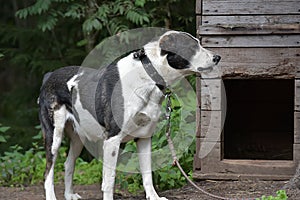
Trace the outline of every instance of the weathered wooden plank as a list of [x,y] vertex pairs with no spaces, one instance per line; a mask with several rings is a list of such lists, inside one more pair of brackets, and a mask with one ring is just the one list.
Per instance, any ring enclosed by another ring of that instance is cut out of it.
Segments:
[[200,77],[196,77],[196,95],[197,100],[196,117],[196,137],[200,137],[201,133],[201,79]]
[[[300,112],[295,112],[294,115],[294,144],[300,144]],[[300,153],[299,154],[300,156]]]
[[209,179],[216,180],[239,180],[239,181],[243,180],[247,181],[252,180],[258,181],[256,180],[264,180],[262,181],[270,180],[270,181],[275,179],[278,180],[288,180],[294,176],[292,174],[288,175],[284,174],[283,175],[275,174],[277,175],[272,174],[267,175],[263,175],[259,173],[259,170],[255,173],[250,174],[246,173],[221,173],[213,173],[215,172],[210,173],[206,173],[199,170],[195,170],[193,173],[193,177],[194,179],[205,180]]
[[269,24],[271,25],[265,24],[266,25],[258,24],[228,24],[224,25],[204,25],[199,27],[199,33],[201,36],[210,35],[256,35],[261,34],[259,35],[265,34],[263,35],[280,34],[299,34],[300,32],[300,24]]
[[[200,138],[200,147],[197,155],[195,155],[203,161],[210,162],[210,163],[212,162],[219,163],[217,162],[221,160],[221,143],[219,142],[211,141],[205,140],[207,139]],[[201,167],[202,169],[202,166]]]
[[201,109],[204,110],[221,110],[221,88],[222,84],[221,79],[201,79]]
[[195,7],[196,11],[196,14],[201,15],[202,13],[202,0],[196,0],[196,9]]
[[293,158],[295,165],[296,163],[298,167],[298,163],[300,162],[300,155],[299,157],[300,153],[300,144],[294,144],[293,147],[294,152],[293,150],[293,157],[295,158]]
[[300,111],[300,79],[296,79],[295,82],[295,111]]
[[[196,16],[196,27],[200,27],[202,24],[202,16]],[[199,29],[197,29],[197,36],[199,36],[200,32],[199,33]]]
[[202,16],[202,21],[200,25],[209,25],[207,26],[214,25],[228,25],[232,24],[247,25],[263,25],[270,24],[268,25],[275,24],[299,24],[300,20],[300,15],[251,15],[249,16]]
[[200,137],[201,135],[201,110],[198,106],[198,108],[196,108],[196,137]]
[[223,126],[224,122],[223,124],[224,119],[222,119],[222,111],[201,111],[201,131],[200,138],[202,138],[206,140],[206,141],[215,142],[220,142],[221,140],[221,135]]
[[[300,78],[300,65],[299,62],[297,66],[296,64],[296,73],[295,71],[296,75],[296,78]],[[300,53],[299,52],[298,57],[300,57]]]
[[247,177],[251,178],[257,178],[269,176],[273,176],[273,180],[280,179],[284,177],[288,180],[295,172],[296,166],[295,162],[291,161],[267,160],[225,160],[217,162],[215,161],[216,159],[213,160],[208,158],[201,160],[202,163],[201,168],[201,172],[207,174],[220,174],[231,176],[238,175]]
[[244,1],[236,0],[203,0],[203,15],[238,15],[261,14],[300,14],[300,5],[299,0],[269,0],[271,1],[251,0]]
[[199,155],[201,154],[199,154],[200,148],[200,138],[197,138],[196,136],[196,152],[194,156],[193,169],[196,170],[200,170],[201,168],[201,160]]
[[250,35],[252,36],[211,36],[207,37],[207,36],[202,37],[202,45],[205,47],[300,47],[300,39],[299,35],[281,35],[283,36],[276,35],[264,36],[266,35],[260,36],[254,36]]
[[197,98],[196,96],[197,100],[196,98],[197,102],[197,108],[200,107],[201,107],[201,77],[197,76],[196,79],[196,92]]
[[222,58],[218,66],[216,66],[214,70],[221,71],[221,77],[240,77],[245,78],[250,77],[273,78],[294,78],[297,65],[299,72],[300,55],[300,48],[210,48],[208,49],[219,54]]

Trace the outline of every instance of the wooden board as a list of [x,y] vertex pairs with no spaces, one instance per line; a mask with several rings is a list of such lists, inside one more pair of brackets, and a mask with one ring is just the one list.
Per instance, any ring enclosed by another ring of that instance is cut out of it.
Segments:
[[259,171],[256,171],[258,172],[253,174],[243,173],[205,173],[200,170],[195,170],[193,173],[193,177],[194,179],[205,180],[209,179],[216,180],[239,180],[239,181],[243,180],[247,181],[252,180],[258,181],[256,180],[265,180],[263,181],[270,180],[288,180],[294,176],[292,175],[278,175],[280,174],[273,175],[275,174],[268,175],[264,175],[259,173]]
[[201,123],[201,79],[200,77],[196,77],[196,95],[197,100],[196,117],[196,137],[200,137],[201,131],[201,127],[200,129]]
[[219,54],[222,58],[218,66],[217,65],[215,70],[220,70],[222,77],[245,78],[251,78],[255,77],[262,78],[294,78],[295,76],[297,66],[300,66],[300,48],[207,48],[210,50]]
[[201,79],[198,75],[196,78],[196,90],[197,100],[196,98],[197,102],[197,107],[201,107]]
[[202,160],[201,171],[204,173],[211,173],[234,174],[248,174],[273,175],[273,180],[276,180],[276,175],[292,175],[295,173],[296,165],[293,161],[269,160],[223,160],[216,163],[216,159],[213,160],[208,158]]
[[[200,142],[200,148],[198,148],[198,153],[196,156],[201,159],[201,162],[204,161],[206,161],[218,163],[222,159],[221,156],[221,144],[220,142],[210,141],[207,140],[202,138],[198,138],[198,139]],[[202,168],[203,165],[200,167]],[[204,163],[200,163],[202,164]]]
[[294,151],[293,152],[294,159],[293,157],[294,162],[298,164],[300,161],[300,144],[294,144],[293,147]]
[[205,25],[199,26],[199,33],[201,36],[210,35],[256,35],[261,34],[259,35],[265,34],[263,35],[280,34],[300,34],[300,24],[264,24],[266,25],[260,24],[225,24],[223,25]]
[[217,25],[232,25],[230,24],[237,25],[263,25],[284,24],[299,24],[300,20],[300,12],[299,15],[260,15],[240,16],[200,16],[203,17],[197,16],[201,20],[202,20],[200,25],[208,26]]
[[198,106],[198,108],[196,108],[196,137],[200,137],[201,135],[201,110]]
[[276,35],[264,36],[266,35],[261,36],[257,35],[256,36],[250,35],[252,36],[208,36],[210,37],[204,36],[202,38],[202,45],[205,47],[300,47],[300,39],[299,35],[281,35],[283,36]]
[[200,14],[198,15],[202,14],[202,0],[196,0],[196,6],[195,11],[196,9],[196,14]]
[[[299,62],[296,66],[296,78],[299,78],[300,80],[300,64]],[[300,55],[299,53],[298,56]]]
[[300,14],[300,4],[299,0],[271,0],[267,1],[257,0],[249,0],[245,1],[237,0],[203,0],[203,5],[202,9],[203,15],[238,15],[273,14]]
[[223,125],[225,123],[221,123],[225,120],[223,119],[222,118],[222,111],[201,111],[201,131],[200,138],[207,140],[205,141],[214,142],[219,142],[221,141],[221,137]]
[[194,170],[200,170],[201,168],[201,160],[199,156],[200,144],[200,138],[197,138],[196,136],[196,153],[194,155],[194,159],[193,166]]
[[300,112],[300,79],[296,79],[295,82],[295,111],[296,111]]
[[221,94],[222,80],[220,79],[201,79],[201,110],[221,110]]
[[295,112],[294,115],[294,143],[296,144],[300,144],[300,112]]
[[[202,24],[202,16],[196,16],[196,26],[197,28],[201,26]],[[199,36],[199,32],[200,33],[198,28],[197,31],[197,36]]]

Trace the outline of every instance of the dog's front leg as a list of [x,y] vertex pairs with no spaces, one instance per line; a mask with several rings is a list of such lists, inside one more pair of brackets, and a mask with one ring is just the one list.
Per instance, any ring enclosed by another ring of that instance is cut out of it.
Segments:
[[137,144],[137,146],[141,171],[143,180],[143,184],[146,194],[146,199],[149,200],[168,200],[164,197],[159,197],[154,188],[152,179],[151,160],[151,139],[150,137],[148,138],[142,138],[138,139]]
[[118,156],[121,140],[122,140],[120,135],[116,135],[116,136],[110,138],[104,141],[103,148],[103,167],[102,182],[103,200],[111,200],[113,199],[114,185],[116,172],[116,168]]

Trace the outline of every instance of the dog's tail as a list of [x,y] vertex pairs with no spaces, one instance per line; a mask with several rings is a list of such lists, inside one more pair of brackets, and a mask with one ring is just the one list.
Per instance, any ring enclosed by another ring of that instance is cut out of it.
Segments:
[[53,121],[53,113],[51,113],[50,107],[49,103],[45,101],[45,99],[42,94],[39,98],[39,118],[43,135],[44,141],[44,145],[46,152],[47,165],[46,166],[45,176],[48,174],[52,164],[53,158],[53,156],[51,152],[51,149],[53,141],[54,122]]
[[[42,85],[40,90],[42,90],[42,88],[45,83],[49,78],[53,72],[49,72],[45,74],[42,81]],[[40,95],[37,100],[37,104],[40,104]]]

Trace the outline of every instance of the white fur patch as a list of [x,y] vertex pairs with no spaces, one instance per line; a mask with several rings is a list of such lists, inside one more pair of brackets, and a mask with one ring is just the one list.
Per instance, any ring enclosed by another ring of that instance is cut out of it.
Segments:
[[102,127],[89,111],[83,108],[83,107],[80,100],[80,92],[78,88],[78,77],[79,79],[82,74],[83,76],[83,72],[78,75],[76,75],[71,79],[67,82],[67,84],[70,91],[72,88],[76,90],[76,100],[74,105],[73,105],[75,109],[78,114],[79,122],[77,122],[74,118],[76,132],[82,137],[86,138],[90,141],[96,142],[100,139],[104,139],[105,137],[104,133],[105,131],[104,127]]
[[44,186],[46,194],[46,200],[56,200],[54,189],[54,185],[53,181],[54,177],[54,165],[52,164],[51,168],[45,180]]

